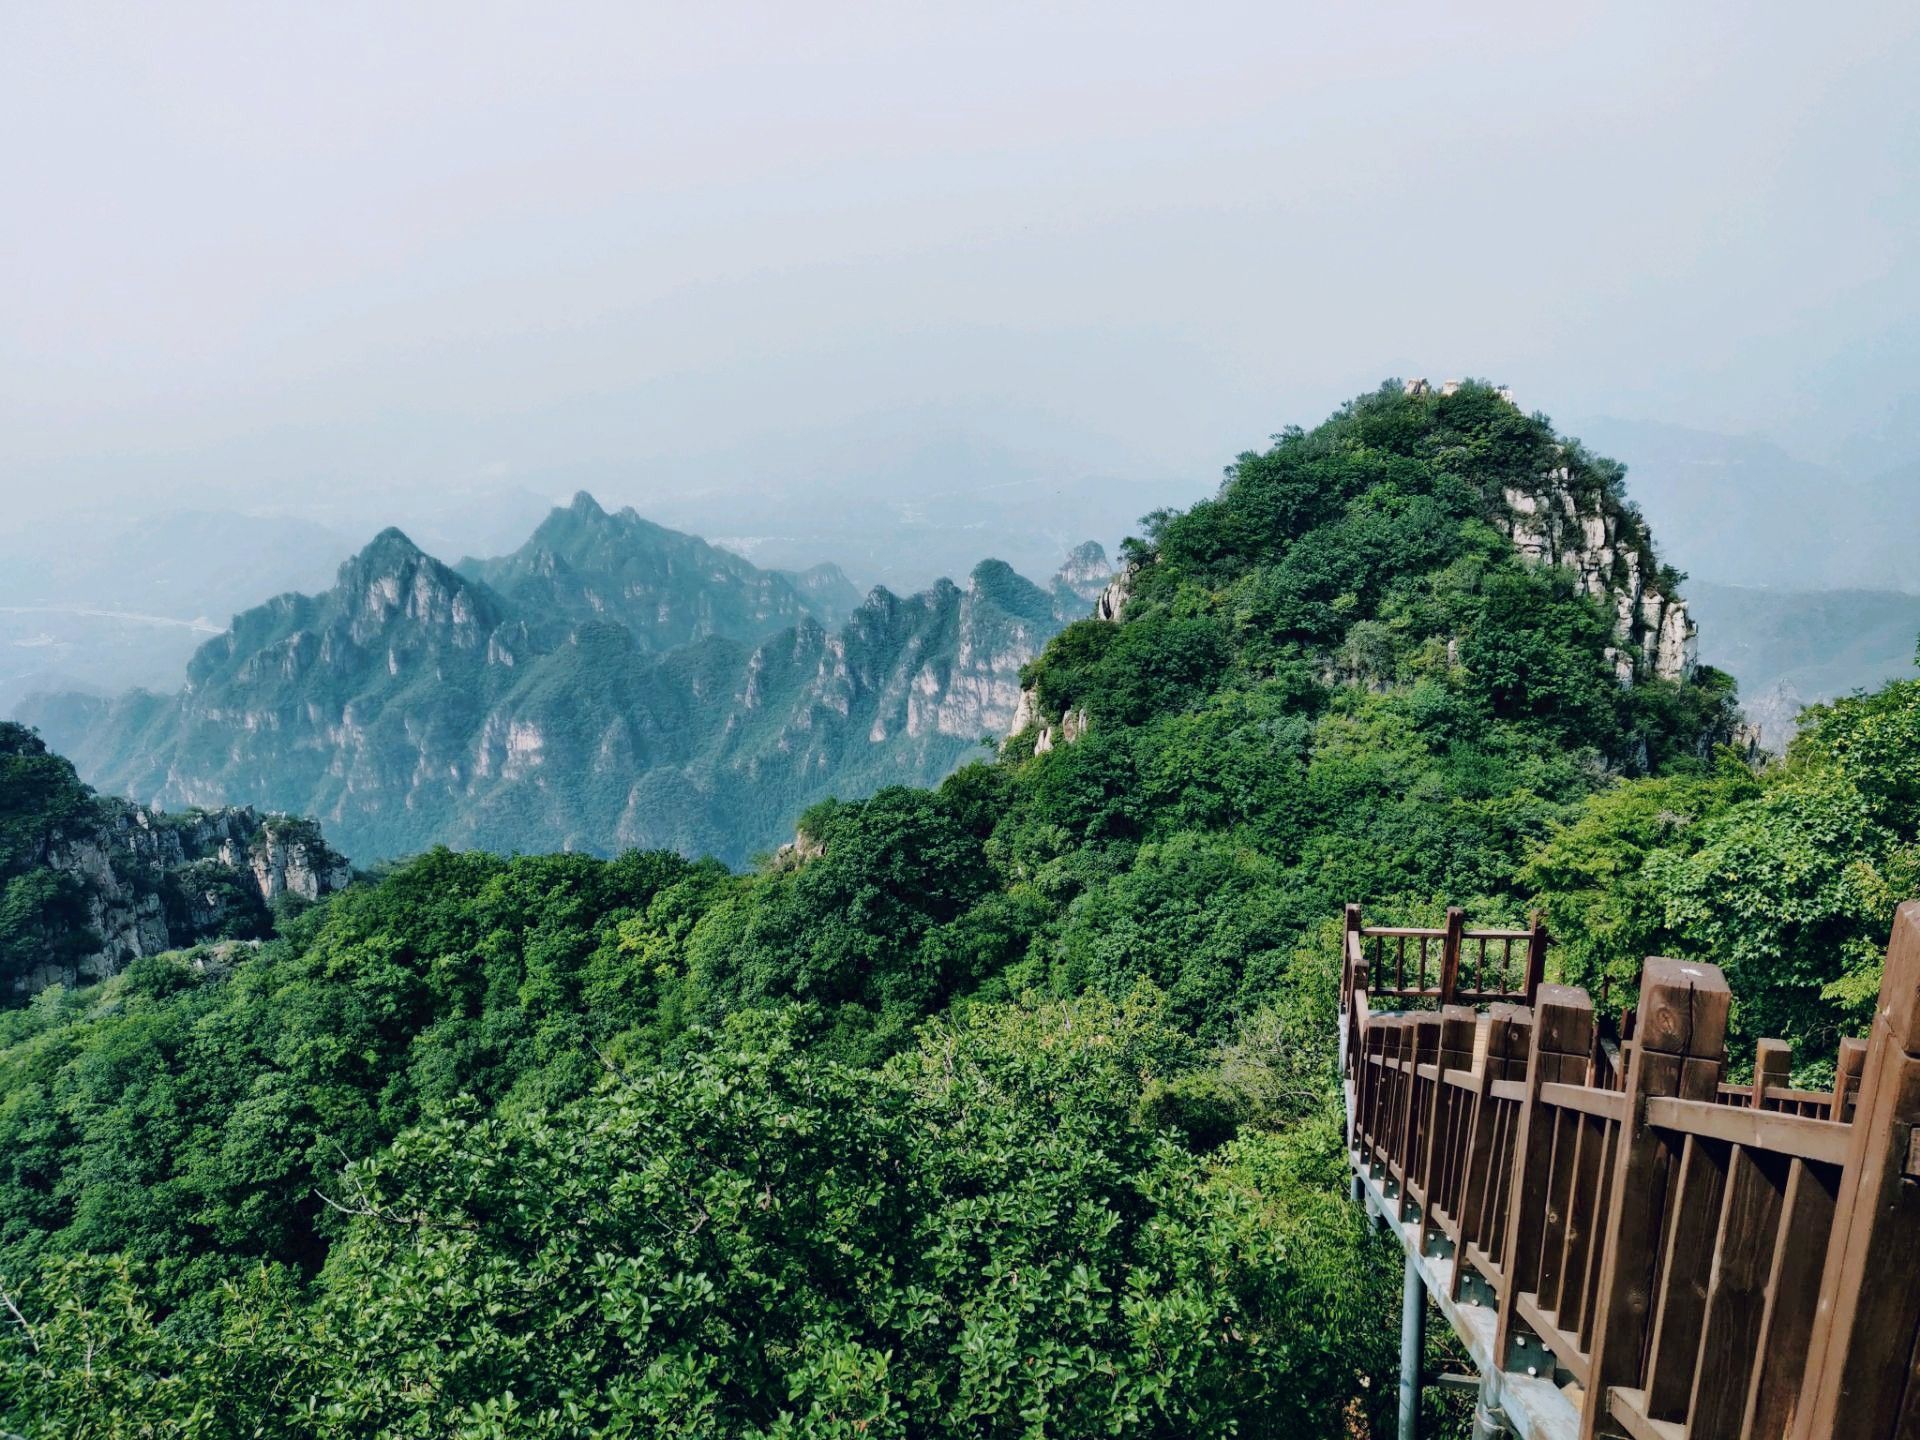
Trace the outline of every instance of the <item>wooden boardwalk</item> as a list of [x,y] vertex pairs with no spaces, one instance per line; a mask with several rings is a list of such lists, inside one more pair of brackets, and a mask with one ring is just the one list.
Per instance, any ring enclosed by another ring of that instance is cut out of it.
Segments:
[[1648,958],[1636,1007],[1615,1026],[1599,1022],[1586,991],[1544,983],[1545,930],[1469,930],[1456,909],[1443,929],[1371,928],[1348,906],[1341,997],[1342,1053],[1355,1193],[1407,1249],[1401,1437],[1412,1440],[1426,1296],[1461,1337],[1479,1369],[1478,1434],[1562,1440],[1612,1434],[1642,1440],[1889,1440],[1920,1435],[1920,901],[1899,908],[1870,1036],[1841,1043],[1832,1091],[1797,1091],[1786,1083],[1791,1057],[1783,1041],[1760,1041],[1751,1085],[1723,1083],[1730,992],[1717,966]]

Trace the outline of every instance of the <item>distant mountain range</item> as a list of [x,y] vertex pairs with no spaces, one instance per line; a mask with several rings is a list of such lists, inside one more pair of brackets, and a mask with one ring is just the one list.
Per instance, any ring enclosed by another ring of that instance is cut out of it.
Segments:
[[1805,705],[1914,675],[1916,644],[1920,642],[1920,595],[1870,590],[1797,591],[1728,586],[1692,581],[1686,593],[1700,629],[1700,658],[1740,679],[1742,707],[1770,750],[1781,751],[1794,732],[1796,717]]
[[1866,471],[1828,467],[1799,458],[1764,440],[1651,422],[1596,418],[1566,427],[1594,449],[1628,462],[1628,493],[1661,538],[1665,555],[1696,582],[1793,591],[1868,589],[1920,593],[1920,576],[1908,553],[1920,526],[1920,470],[1910,464]]
[[194,654],[178,694],[138,690],[110,700],[76,693],[31,696],[16,708],[97,787],[164,807],[245,804],[314,816],[343,851],[365,863],[443,842],[512,851],[666,846],[738,862],[781,841],[798,811],[822,795],[937,781],[982,740],[1005,730],[1019,699],[1019,670],[1065,622],[1088,612],[1109,571],[1100,546],[1082,545],[1049,589],[1028,582],[999,560],[977,564],[964,588],[945,581],[907,598],[877,588],[863,599],[833,566],[798,573],[760,569],[736,554],[623,511],[610,515],[583,491],[509,556],[445,565],[390,528],[342,565],[330,590],[284,594],[244,612]]

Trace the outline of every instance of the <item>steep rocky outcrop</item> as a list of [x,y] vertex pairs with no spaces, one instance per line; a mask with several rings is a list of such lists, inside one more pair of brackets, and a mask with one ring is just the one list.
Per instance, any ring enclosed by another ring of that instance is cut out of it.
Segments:
[[346,852],[366,861],[448,843],[508,850],[666,846],[740,861],[777,843],[790,816],[830,792],[849,797],[888,783],[935,783],[1013,716],[1022,668],[1105,580],[1105,553],[1083,545],[1048,589],[993,560],[911,597],[876,589],[839,622],[846,578],[830,568],[789,578],[625,512],[610,516],[584,495],[554,514],[527,545],[504,559],[445,567],[394,531],[382,533],[321,596],[283,596],[245,615],[194,659],[186,689],[174,696],[135,694],[110,702],[52,696],[26,709],[96,783],[162,806],[244,804],[316,815]]
[[212,937],[263,934],[270,922],[269,907],[286,897],[314,901],[348,883],[351,870],[311,822],[241,807],[170,814],[88,791],[65,759],[50,752],[31,730],[0,722],[0,778],[6,793],[0,804],[0,1002],[23,997],[55,983],[73,985],[114,975],[131,960]]
[[[1620,468],[1593,461],[1572,445],[1561,444],[1556,462],[1539,474],[1501,486],[1502,526],[1522,556],[1535,563],[1557,565],[1572,572],[1581,590],[1614,612],[1616,643],[1606,654],[1621,685],[1631,686],[1642,675],[1682,681],[1692,674],[1697,658],[1697,630],[1677,589],[1678,576],[1656,564],[1649,529],[1637,510],[1622,498]],[[1424,378],[1405,381],[1403,391],[1410,398],[1430,403],[1436,393]],[[1437,392],[1442,398],[1457,393],[1464,382],[1449,379]],[[1517,410],[1511,389],[1500,386],[1493,393]]]
[[1537,487],[1507,487],[1502,494],[1508,510],[1507,532],[1518,550],[1531,560],[1572,570],[1583,592],[1608,604],[1614,613],[1617,644],[1607,653],[1622,684],[1629,685],[1641,674],[1680,681],[1691,674],[1697,659],[1697,630],[1670,580],[1655,564],[1645,526],[1636,515],[1603,491],[1576,492],[1568,466],[1554,468]]
[[[1090,541],[1074,550],[1054,581],[1063,620],[1090,618],[1117,623],[1124,611],[1137,568],[1132,564],[1116,572],[1099,544]],[[1034,753],[1048,753],[1057,742],[1071,744],[1084,733],[1089,719],[1084,712],[1070,711],[1061,717],[1058,727],[1041,712],[1033,689],[1020,688],[1004,735],[1009,738],[1037,728]]]
[[1121,619],[1130,596],[1135,571],[1132,565],[1113,576],[1102,589],[1095,601],[1094,612],[1095,618],[1115,623]]
[[1056,607],[1066,619],[1079,618],[1095,605],[1113,577],[1113,568],[1102,545],[1094,541],[1087,541],[1073,549],[1054,576],[1052,585],[1056,598]]

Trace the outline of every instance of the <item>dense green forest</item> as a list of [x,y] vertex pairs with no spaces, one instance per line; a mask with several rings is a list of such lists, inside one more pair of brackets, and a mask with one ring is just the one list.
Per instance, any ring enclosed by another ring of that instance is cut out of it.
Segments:
[[1481,385],[1444,396],[1384,389],[1233,464],[1215,500],[1147,518],[1122,620],[1069,626],[1027,671],[1043,721],[1084,714],[1085,733],[1037,754],[1032,730],[930,790],[895,788],[799,816],[806,843],[751,874],[662,852],[505,858],[434,850],[288,918],[253,955],[227,967],[158,956],[90,990],[48,990],[0,1023],[0,1427],[27,1436],[624,1437],[1377,1435],[1391,1403],[1397,1257],[1344,1201],[1333,1047],[1338,906],[1416,920],[1457,902],[1489,922],[1546,906],[1567,978],[1630,990],[1637,957],[1653,949],[1727,965],[1743,1032],[1826,1038],[1863,1016],[1894,901],[1913,890],[1920,777],[1920,685],[1897,685],[1820,711],[1784,762],[1756,769],[1731,748],[1732,687],[1713,671],[1619,683],[1611,608],[1558,568],[1524,563],[1500,526],[1506,491],[1559,470],[1633,522],[1618,467],[1585,455]]

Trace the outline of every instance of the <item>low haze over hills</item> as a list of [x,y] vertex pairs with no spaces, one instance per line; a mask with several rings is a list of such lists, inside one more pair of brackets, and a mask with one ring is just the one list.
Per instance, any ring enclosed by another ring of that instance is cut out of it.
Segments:
[[[831,628],[850,616],[875,578],[897,594],[917,591],[941,574],[966,574],[981,553],[1008,557],[1016,571],[1044,574],[1079,535],[1124,535],[1148,511],[1189,500],[1192,486],[1125,479],[1063,478],[943,488],[932,482],[936,471],[977,461],[989,474],[1009,461],[960,446],[917,458],[893,485],[856,467],[817,483],[752,486],[715,477],[693,485],[663,485],[647,473],[624,476],[615,489],[648,493],[653,518],[712,538],[711,545],[628,512],[585,514],[577,504],[541,511],[534,493],[514,484],[483,485],[459,508],[397,496],[390,514],[426,550],[505,537],[539,520],[533,539],[496,559],[467,559],[455,567],[549,627],[606,619],[627,629],[639,654],[659,654],[708,635],[751,643],[810,616]],[[1920,586],[1903,552],[1920,523],[1920,484],[1894,466],[1841,471],[1800,459],[1764,440],[1602,417],[1568,428],[1628,464],[1626,492],[1663,538],[1663,552],[1695,581],[1703,657],[1734,675],[1770,747],[1784,745],[1800,707],[1905,673],[1915,627],[1898,595]],[[110,522],[54,524],[15,540],[0,564],[0,715],[14,713],[33,692],[113,696],[131,687],[165,693],[178,687],[196,650],[239,613],[280,592],[325,590],[368,503],[315,494],[282,497],[313,509],[311,518],[194,510]],[[676,590],[704,566],[727,583]],[[72,702],[20,711],[49,717],[78,713]],[[113,773],[131,776],[119,754]]]
[[1788,590],[1875,589],[1920,593],[1920,573],[1911,560],[1912,537],[1920,533],[1920,463],[1897,452],[1884,452],[1867,464],[1828,466],[1802,459],[1763,439],[1720,434],[1673,425],[1598,418],[1569,428],[1597,449],[1628,461],[1630,494],[1663,539],[1668,554],[1690,575],[1714,583]]
[[1740,678],[1742,711],[1758,726],[1766,746],[1782,752],[1805,705],[1914,676],[1916,644],[1920,639],[1920,595],[1872,590],[1798,591],[1726,586],[1692,580],[1687,591],[1701,628],[1701,658]]

